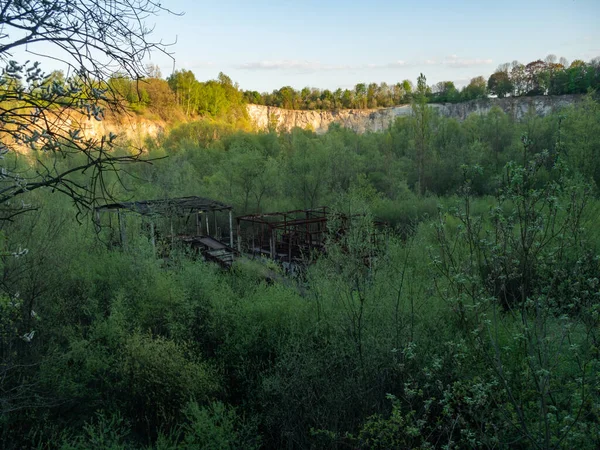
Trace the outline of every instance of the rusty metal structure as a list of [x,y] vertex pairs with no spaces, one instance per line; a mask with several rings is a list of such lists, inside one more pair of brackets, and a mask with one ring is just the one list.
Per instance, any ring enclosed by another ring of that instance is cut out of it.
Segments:
[[327,230],[327,223],[329,213],[327,207],[319,207],[319,208],[281,212],[255,214],[236,217],[237,227],[237,248],[239,252],[245,251],[251,254],[265,256],[275,260],[289,263],[304,260],[315,251],[320,252],[325,252],[325,234]]
[[[187,197],[125,202],[109,204],[95,208],[95,222],[100,228],[101,220],[101,214],[108,213],[109,219],[109,227],[113,229],[113,218],[116,217],[119,234],[119,245],[126,248],[128,236],[127,227],[128,217],[133,215],[142,219],[141,224],[142,230],[148,233],[155,251],[157,250],[158,239],[170,243],[170,247],[174,246],[175,242],[182,242],[198,252],[207,260],[215,261],[225,267],[229,267],[233,261],[236,252],[234,246],[232,206],[211,199],[194,196]],[[228,235],[223,236],[223,222],[218,213],[228,212]],[[222,241],[228,238],[229,246]]]
[[[326,239],[328,235],[334,239],[343,237],[350,227],[353,220],[362,215],[347,216],[338,212],[331,212],[328,207],[323,206],[318,208],[280,212],[255,214],[236,217],[236,240],[238,252],[258,256],[262,256],[283,263],[284,267],[291,269],[298,264],[302,266],[310,262],[315,254],[322,254],[326,252]],[[379,245],[384,237],[382,231],[387,227],[385,223],[375,221],[375,231],[368,239],[372,241],[374,245]]]
[[[193,196],[177,198],[123,202],[104,205],[95,209],[95,221],[100,229],[102,213],[107,215],[111,238],[115,245],[125,248],[133,233],[140,231],[148,236],[156,254],[166,256],[179,243],[193,250],[207,260],[213,261],[224,267],[230,267],[237,255],[246,254],[265,257],[280,262],[287,269],[292,271],[309,263],[315,255],[326,253],[326,239],[329,232],[341,237],[348,231],[353,217],[331,212],[326,206],[310,209],[254,214],[236,217],[236,239],[234,244],[232,206],[207,198]],[[133,217],[137,218],[137,223],[132,227]],[[223,213],[227,213],[228,217],[222,218]],[[331,230],[332,225],[337,229]]]

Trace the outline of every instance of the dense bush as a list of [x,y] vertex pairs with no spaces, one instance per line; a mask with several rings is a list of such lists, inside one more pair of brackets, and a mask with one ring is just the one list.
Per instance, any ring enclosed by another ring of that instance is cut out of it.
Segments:
[[[182,125],[151,149],[150,155],[170,157],[131,169],[122,197],[202,195],[233,203],[238,212],[265,211],[326,205],[353,218],[346,233],[330,235],[328,250],[299,279],[289,279],[256,261],[224,271],[174,250],[167,259],[156,258],[149,240],[133,228],[127,249],[107,248],[109,230],[97,232],[89,219],[79,224],[66,199],[41,190],[26,196],[40,211],[2,223],[0,319],[0,438],[1,448],[155,448],[565,448],[595,449],[600,445],[599,322],[600,236],[596,222],[600,206],[593,163],[587,164],[599,146],[594,120],[598,104],[591,98],[581,105],[543,119],[530,117],[523,123],[513,123],[499,110],[461,123],[424,113],[424,134],[416,136],[414,117],[400,119],[385,132],[360,135],[336,126],[323,136],[297,129],[289,133],[246,133],[209,122]],[[374,218],[387,222],[374,239]]]

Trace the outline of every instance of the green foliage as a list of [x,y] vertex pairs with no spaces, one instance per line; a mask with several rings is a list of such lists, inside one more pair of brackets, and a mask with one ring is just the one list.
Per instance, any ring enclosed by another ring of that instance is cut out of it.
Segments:
[[449,81],[437,83],[432,89],[431,101],[434,102],[445,103],[447,102],[454,103],[460,100],[460,94],[454,83]]
[[514,88],[512,83],[507,72],[503,71],[493,73],[488,80],[487,88],[489,92],[493,95],[495,95],[499,98],[504,98],[509,94],[513,92]]
[[186,70],[180,70],[173,73],[167,80],[170,87],[175,94],[177,101],[188,118],[198,115],[226,121],[230,123],[242,123],[246,118],[245,104],[242,95],[237,86],[232,83],[231,79],[222,73],[219,74],[218,80],[213,80],[202,83],[196,80],[193,72]]
[[487,98],[487,85],[485,79],[481,76],[474,78],[470,80],[469,84],[461,91],[461,95],[462,99],[467,101],[476,99]]
[[118,412],[108,416],[103,412],[98,412],[95,419],[93,419],[84,425],[82,434],[70,439],[66,439],[59,448],[62,450],[96,449],[125,450],[132,447],[127,444],[127,440],[130,435],[131,431],[128,425]]
[[143,335],[135,334],[125,342],[123,354],[121,389],[130,397],[131,407],[137,409],[138,420],[157,425],[167,426],[170,421],[182,407],[186,400],[192,398],[200,401],[205,400],[213,393],[218,385],[210,368],[201,362],[192,360],[186,355],[191,351],[184,346],[162,338],[153,338]]
[[511,64],[502,64],[487,80],[481,76],[471,79],[468,85],[459,91],[452,81],[443,81],[431,86],[427,86],[423,75],[422,86],[419,86],[421,76],[417,81],[417,87],[413,90],[413,85],[408,79],[391,86],[386,83],[359,83],[352,89],[322,90],[307,87],[299,91],[289,86],[283,87],[270,93],[259,93],[255,91],[243,91],[245,102],[289,109],[318,110],[389,107],[409,104],[420,95],[425,95],[430,102],[443,103],[455,103],[488,98],[488,94],[502,98],[511,96],[585,94],[592,90],[597,90],[600,85],[600,60],[596,58],[586,63],[580,60],[575,61],[569,66],[563,58],[557,64],[555,55],[548,55],[547,59],[533,61],[525,65],[515,61]]
[[[180,125],[150,148],[150,156],[170,156],[149,165],[131,167],[132,178],[114,192],[125,198],[155,198],[199,194],[232,203],[239,214],[327,205],[332,210],[326,249],[298,278],[287,277],[277,263],[240,258],[229,272],[192,258],[181,250],[158,259],[144,231],[144,220],[127,217],[128,247],[110,249],[111,231],[77,223],[66,200],[42,189],[25,197],[39,208],[38,214],[16,216],[13,223],[2,223],[0,319],[0,446],[7,448],[151,448],[155,449],[196,448],[597,448],[600,411],[598,375],[600,243],[597,190],[585,184],[596,180],[592,160],[597,139],[597,105],[593,97],[556,115],[515,123],[499,109],[460,122],[438,116],[428,109],[425,78],[416,88],[415,116],[400,118],[385,132],[361,134],[336,126],[321,136],[298,128],[289,133],[244,133],[227,124],[207,119]],[[364,84],[352,93],[372,102],[374,86]],[[231,81],[221,75],[217,83],[231,87]],[[157,231],[170,225],[156,221]]]
[[182,428],[183,438],[177,448],[194,449],[216,450],[225,449],[255,449],[259,448],[260,439],[256,436],[256,430],[248,425],[239,424],[240,419],[233,408],[227,406],[220,402],[215,402],[206,407],[201,407],[196,403],[189,403],[184,410],[188,421]]
[[558,64],[555,55],[549,55],[544,61],[540,60],[533,61],[525,65],[515,61],[511,64],[502,64],[488,80],[488,88],[490,92],[501,98],[509,95],[513,96],[530,95],[550,95],[585,94],[591,89],[598,89],[600,63],[597,58],[587,63],[579,60],[574,62],[569,66],[565,59],[561,58]]
[[[596,262],[588,266],[583,284],[577,270],[568,268],[584,266],[587,252],[580,221],[589,193],[564,178],[564,168],[561,162],[550,163],[549,176],[544,176],[544,154],[530,161],[528,138],[524,137],[523,166],[510,162],[506,169],[506,176],[495,203],[490,209],[489,221],[473,213],[468,171],[465,175],[464,207],[453,214],[460,220],[455,232],[451,232],[443,219],[437,229],[439,255],[435,256],[434,263],[441,276],[437,288],[453,310],[459,328],[473,337],[472,346],[486,356],[506,399],[500,409],[505,411],[518,438],[537,448],[569,448],[577,442],[576,446],[589,445],[571,419],[576,416],[581,419],[577,426],[596,427],[594,409],[585,398],[597,381],[590,368],[595,365],[588,350],[596,338],[598,326],[595,300],[590,300],[589,291],[600,275],[600,268]],[[570,347],[563,345],[564,340],[570,341]],[[569,292],[564,290],[565,284],[569,286]]]
[[586,96],[581,106],[574,108],[569,108],[561,119],[561,127],[558,139],[565,158],[568,160],[569,166],[576,170],[587,180],[593,183],[597,190],[600,186],[600,166],[597,153],[600,151],[599,128],[600,109],[597,102],[590,96]]

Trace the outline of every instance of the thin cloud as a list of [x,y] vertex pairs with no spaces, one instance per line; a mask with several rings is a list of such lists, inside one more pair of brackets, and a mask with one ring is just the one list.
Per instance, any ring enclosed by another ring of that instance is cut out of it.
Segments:
[[266,60],[246,63],[235,66],[238,69],[256,71],[285,71],[308,72],[333,71],[363,70],[384,69],[395,69],[416,67],[423,66],[434,66],[439,65],[457,68],[467,68],[492,64],[492,59],[470,59],[460,58],[456,55],[451,55],[442,60],[430,59],[407,61],[401,59],[387,63],[367,64],[352,65],[350,64],[325,64],[317,61],[295,60]]
[[397,60],[389,63],[379,64],[362,64],[358,65],[342,64],[324,64],[320,62],[310,61],[288,60],[276,60],[274,61],[266,60],[264,61],[250,62],[236,66],[237,69],[259,71],[274,71],[278,70],[285,71],[300,71],[307,72],[330,71],[365,70],[374,69],[387,69],[411,67],[417,64],[401,60]]
[[590,50],[584,53],[584,55],[585,59],[590,60],[600,57],[600,49],[596,49],[594,50]]
[[456,55],[451,55],[446,57],[442,63],[444,65],[455,68],[468,68],[492,64],[493,60],[491,59],[475,59],[461,58]]
[[393,62],[381,64],[368,64],[353,66],[353,69],[383,69],[404,68],[414,66],[414,63],[410,63],[403,60],[398,60]]
[[214,63],[211,61],[184,61],[181,65],[183,68],[188,70],[197,69],[210,68],[214,66]]
[[316,71],[339,70],[346,70],[351,68],[350,66],[342,65],[329,65],[318,62],[311,61],[289,60],[278,60],[272,61],[267,60],[261,61],[247,63],[237,66],[238,69],[250,70],[254,70],[258,71],[262,70],[273,71],[277,70],[294,71],[300,70],[301,71]]
[[399,60],[394,62],[386,64],[385,67],[390,68],[396,68],[409,67],[411,64],[403,60]]

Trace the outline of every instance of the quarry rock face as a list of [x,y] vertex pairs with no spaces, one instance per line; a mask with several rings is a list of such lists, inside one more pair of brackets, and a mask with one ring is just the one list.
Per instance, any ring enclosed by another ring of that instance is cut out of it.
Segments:
[[[311,130],[319,134],[325,133],[331,124],[338,124],[359,133],[385,131],[398,117],[409,117],[412,113],[412,106],[408,105],[377,109],[359,109],[320,111],[288,110],[280,108],[249,104],[247,108],[249,119],[257,130],[275,129],[280,132],[289,131],[296,127]],[[74,113],[54,118],[50,126],[66,130],[81,129],[83,136],[88,139],[99,139],[112,133],[118,136],[117,141],[126,141],[138,148],[144,148],[147,138],[154,139],[168,130],[168,124],[164,122],[129,114],[108,117],[101,121]],[[521,120],[529,112],[542,116],[576,103],[583,99],[582,95],[520,97],[500,99],[484,99],[454,104],[429,104],[442,115],[464,121],[471,114],[485,115],[496,105],[515,120]]]
[[[279,131],[288,131],[296,127],[312,130],[320,134],[325,133],[328,129],[330,124],[338,124],[343,127],[349,128],[359,133],[385,130],[398,117],[409,116],[412,112],[411,105],[404,105],[387,108],[365,110],[361,109],[321,111],[287,110],[282,108],[249,104],[247,108],[250,121],[260,130],[275,129]],[[544,116],[552,112],[580,101],[583,96],[573,95],[557,96],[515,97],[500,99],[482,99],[459,103],[429,104],[442,115],[464,121],[471,114],[485,115],[496,105],[515,120],[521,120],[529,111],[540,116]]]
[[[102,138],[108,138],[111,134],[116,136],[114,142],[118,145],[125,144],[133,146],[136,150],[144,150],[148,139],[156,139],[167,130],[167,124],[162,121],[145,118],[130,114],[111,115],[101,120],[87,116],[75,111],[63,110],[59,115],[49,111],[45,116],[45,124],[51,132],[56,133],[60,136],[67,136],[71,131],[79,130],[82,139],[95,141],[98,145]],[[13,148],[20,153],[25,154],[30,151],[30,145],[14,142],[14,138],[6,137],[5,139],[12,141]]]
[[124,139],[136,146],[142,147],[146,138],[157,138],[159,134],[166,130],[166,124],[158,121],[132,116],[122,116],[117,119],[110,118],[100,121],[93,118],[81,117],[71,117],[66,120],[65,126],[81,129],[83,136],[89,139],[99,139],[103,136],[107,136],[111,133],[118,135],[119,139]]

